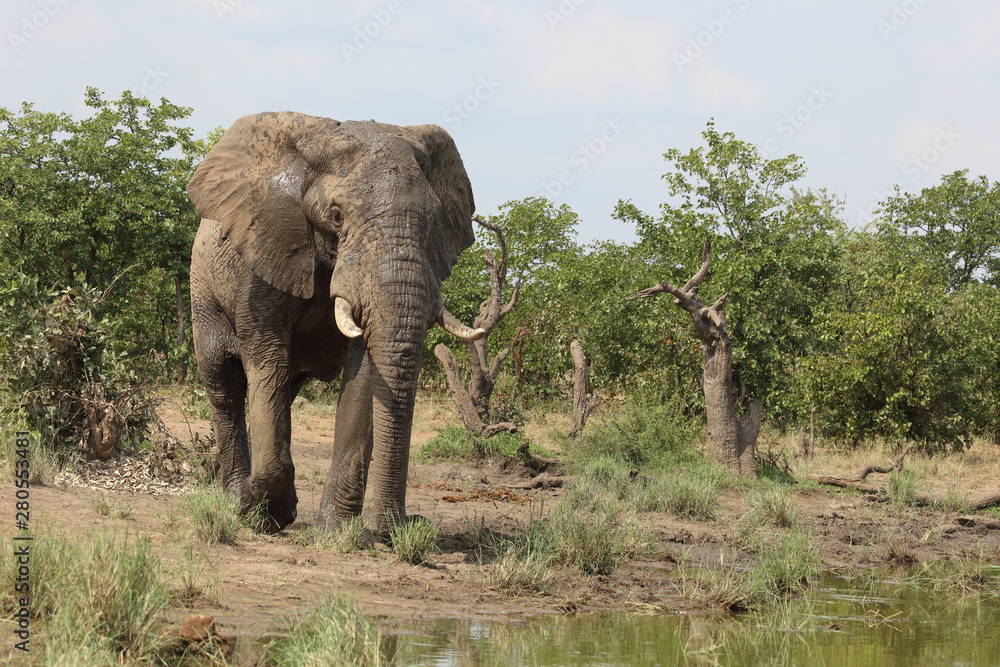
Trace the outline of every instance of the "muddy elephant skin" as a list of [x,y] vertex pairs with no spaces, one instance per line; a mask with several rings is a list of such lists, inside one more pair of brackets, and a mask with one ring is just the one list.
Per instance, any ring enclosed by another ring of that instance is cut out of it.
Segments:
[[412,416],[422,350],[428,328],[436,322],[460,327],[444,309],[439,289],[461,252],[472,243],[473,194],[463,163],[449,134],[435,125],[400,127],[373,122],[342,122],[290,112],[256,114],[239,119],[202,161],[186,189],[202,219],[192,252],[191,291],[194,343],[201,376],[208,393],[219,451],[218,462],[223,486],[239,499],[244,512],[264,499],[273,532],[295,521],[297,502],[290,449],[292,401],[308,378],[333,379],[342,373],[342,389],[337,410],[333,461],[321,502],[319,520],[331,527],[361,512],[370,477],[376,527],[383,532],[390,521],[405,521],[405,497]]

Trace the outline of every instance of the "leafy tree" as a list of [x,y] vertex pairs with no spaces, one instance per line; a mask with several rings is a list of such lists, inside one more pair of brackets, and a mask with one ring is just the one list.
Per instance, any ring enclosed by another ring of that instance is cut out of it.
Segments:
[[960,447],[976,433],[998,440],[1000,424],[995,407],[1000,393],[996,379],[1000,370],[1000,351],[995,342],[1000,334],[1000,299],[994,287],[1000,240],[1000,219],[997,212],[1000,184],[991,184],[984,178],[968,179],[966,170],[943,176],[941,184],[914,194],[897,192],[881,204],[883,217],[875,228],[846,234],[838,300],[830,301],[832,307],[818,320],[815,329],[820,343],[813,358],[805,359],[805,391],[814,402],[824,406],[828,432],[854,443],[873,436],[917,441],[927,448]]
[[727,291],[726,320],[733,342],[733,367],[736,384],[761,401],[767,414],[784,422],[801,416],[804,407],[794,385],[798,359],[808,354],[814,341],[809,328],[816,312],[821,309],[835,287],[839,254],[836,233],[844,227],[838,216],[839,205],[827,192],[797,191],[792,185],[806,173],[800,158],[794,155],[772,160],[763,159],[754,145],[739,140],[731,133],[719,133],[711,121],[702,135],[708,145],[684,152],[672,148],[664,156],[672,168],[664,177],[674,202],[662,204],[659,219],[643,213],[627,201],[618,203],[616,218],[635,224],[642,246],[661,273],[656,279],[679,284],[698,269],[691,249],[699,246],[706,236],[713,236],[713,268],[704,284],[705,302],[712,302]]
[[940,273],[950,290],[981,282],[997,286],[1000,267],[1000,183],[990,183],[984,175],[970,180],[966,169],[944,176],[940,185],[923,189],[919,195],[898,192],[881,203],[882,233],[896,232],[912,241],[912,251],[923,255]]
[[977,307],[965,292],[950,292],[936,265],[901,251],[897,236],[855,231],[846,255],[842,307],[823,316],[817,324],[818,337],[830,345],[802,361],[804,380],[813,401],[824,408],[827,433],[856,444],[873,437],[918,441],[927,449],[968,444],[982,414],[975,398],[978,360],[985,349],[976,335]]
[[191,110],[162,100],[157,106],[126,91],[119,100],[106,100],[97,89],[87,88],[85,102],[93,111],[89,117],[76,121],[66,113],[42,113],[26,102],[17,113],[0,108],[0,241],[10,250],[0,257],[0,274],[11,279],[20,274],[34,275],[47,290],[85,285],[109,285],[117,279],[116,290],[105,300],[107,309],[123,315],[109,322],[115,343],[133,354],[172,351],[182,359],[186,353],[185,303],[190,250],[199,220],[183,189],[206,145],[193,139],[191,130],[173,124],[188,117]]
[[[502,227],[506,244],[507,278],[501,286],[500,300],[507,303],[517,287],[519,306],[497,325],[494,339],[504,345],[511,345],[515,374],[520,377],[524,364],[526,347],[534,335],[533,319],[539,314],[534,306],[551,287],[544,278],[578,251],[575,240],[577,216],[565,205],[557,207],[545,198],[530,197],[520,201],[512,201],[502,205],[496,215],[486,217],[487,224]],[[485,252],[499,258],[502,254],[497,235],[480,233],[475,244],[461,255],[451,275],[443,285],[443,296],[448,309],[464,322],[470,322],[480,315],[480,304],[491,292]],[[440,342],[449,343],[447,335],[439,329],[431,329],[427,344],[431,350]],[[431,374],[438,369],[432,364],[428,364]]]

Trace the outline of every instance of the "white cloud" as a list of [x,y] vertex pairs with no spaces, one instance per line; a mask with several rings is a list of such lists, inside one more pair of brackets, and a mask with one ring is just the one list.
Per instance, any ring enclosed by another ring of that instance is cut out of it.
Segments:
[[[532,83],[551,94],[592,101],[623,97],[628,101],[645,100],[663,100],[667,95],[670,80],[674,74],[670,59],[676,41],[675,30],[670,22],[658,18],[630,19],[602,11],[580,11],[549,29],[547,23],[541,22],[541,27],[533,36],[534,42],[523,66],[530,68],[529,77]],[[526,26],[519,26],[523,34],[528,31]]]
[[765,97],[764,88],[761,84],[751,84],[742,78],[711,65],[706,58],[701,58],[690,71],[693,81],[694,98],[700,103],[714,109],[725,106],[734,105],[746,112],[759,109]]

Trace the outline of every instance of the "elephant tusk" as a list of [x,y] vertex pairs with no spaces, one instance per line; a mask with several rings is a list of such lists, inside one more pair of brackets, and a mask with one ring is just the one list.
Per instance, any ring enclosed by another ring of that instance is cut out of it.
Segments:
[[472,329],[461,322],[450,313],[447,309],[443,309],[441,317],[439,321],[440,325],[447,331],[462,340],[468,342],[476,341],[482,338],[486,335],[486,331],[481,328]]
[[345,336],[352,339],[361,336],[363,332],[357,325],[354,320],[349,302],[342,297],[337,296],[335,300],[335,314],[337,326]]

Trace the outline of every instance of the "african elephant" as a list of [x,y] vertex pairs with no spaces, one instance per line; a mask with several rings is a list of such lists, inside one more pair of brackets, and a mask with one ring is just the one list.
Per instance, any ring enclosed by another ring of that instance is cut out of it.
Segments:
[[384,534],[390,522],[405,520],[405,499],[412,418],[421,355],[428,328],[437,322],[462,339],[477,339],[483,332],[462,325],[444,309],[440,288],[460,253],[472,243],[473,192],[452,137],[436,125],[399,127],[370,121],[346,122],[288,112],[249,115],[236,121],[203,160],[186,189],[202,220],[192,251],[191,294],[194,342],[200,373],[208,394],[218,446],[218,465],[224,487],[238,498],[244,512],[265,499],[270,531],[280,530],[295,520],[297,501],[290,447],[292,401],[308,378],[332,379],[342,372],[342,388],[337,409],[332,466],[321,499],[319,520],[329,527],[361,513],[371,464],[378,530]]

